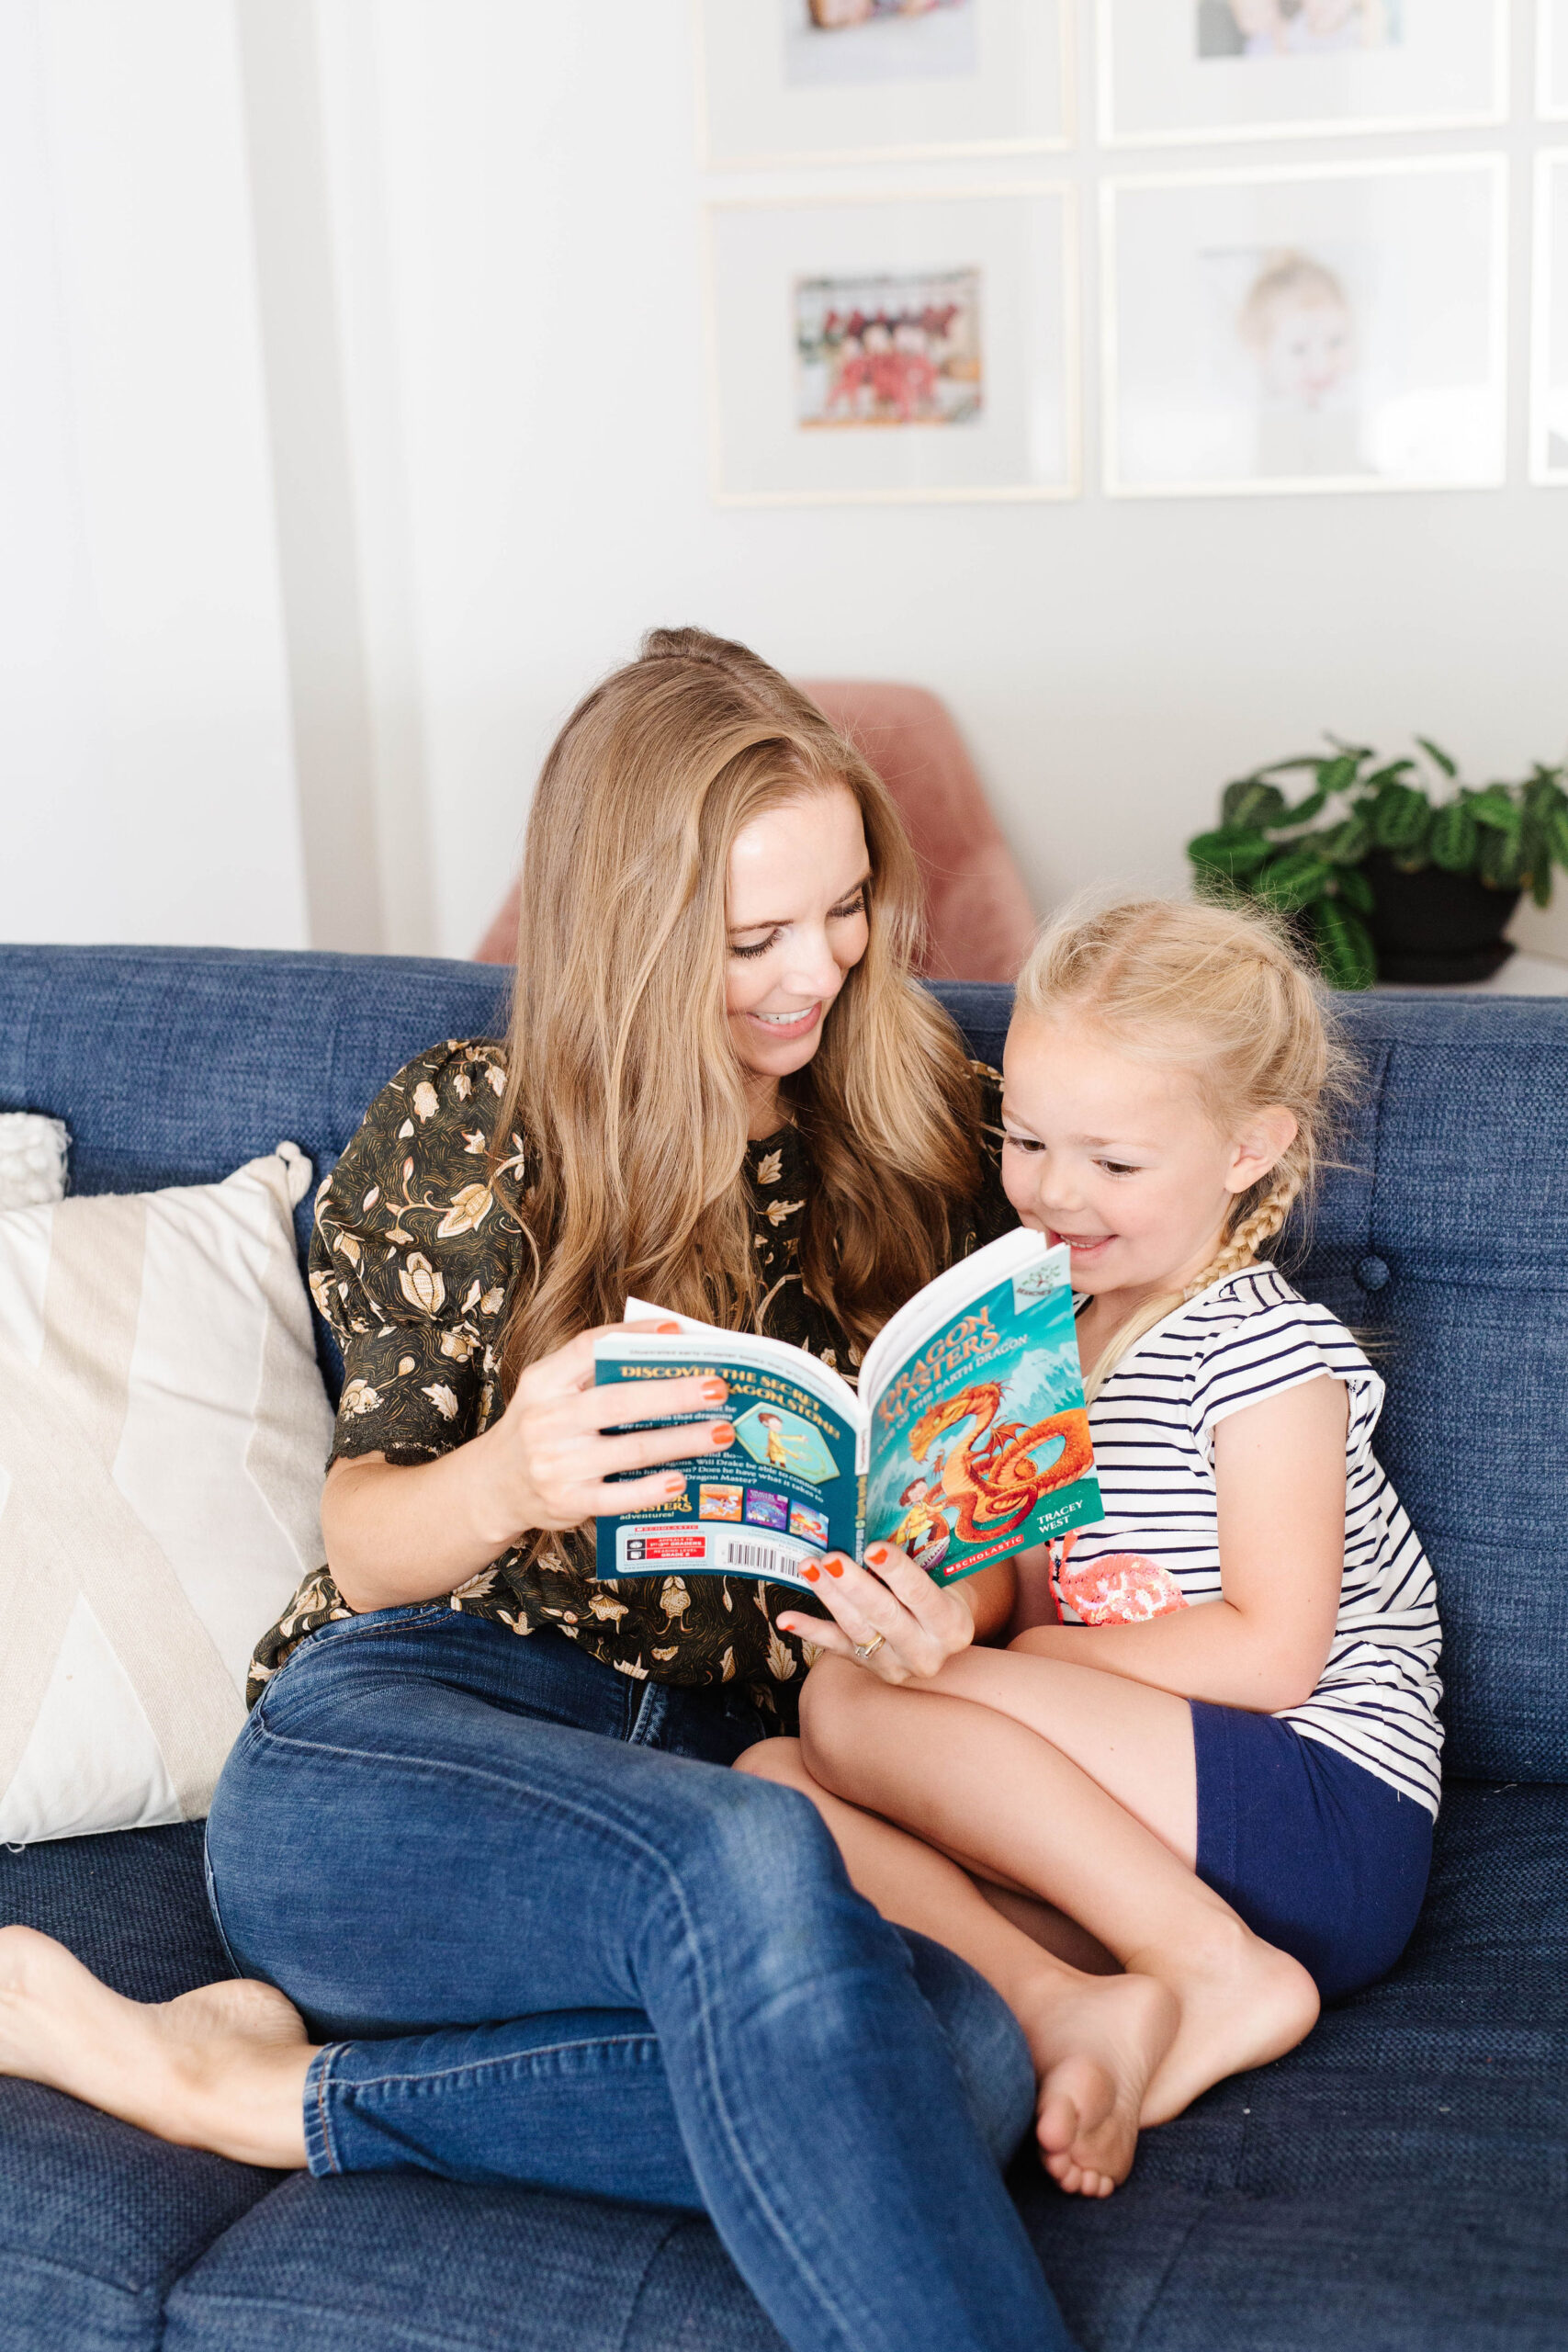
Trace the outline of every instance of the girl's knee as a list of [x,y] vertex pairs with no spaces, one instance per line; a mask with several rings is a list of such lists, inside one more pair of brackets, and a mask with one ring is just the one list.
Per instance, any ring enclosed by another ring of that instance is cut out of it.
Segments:
[[761,1740],[736,1758],[732,1769],[753,1778],[796,1788],[803,1788],[807,1778],[799,1739],[773,1737]]
[[858,1744],[866,1712],[885,1695],[884,1688],[860,1668],[837,1657],[823,1657],[814,1667],[802,1690],[800,1751],[804,1764],[819,1781],[850,1760]]

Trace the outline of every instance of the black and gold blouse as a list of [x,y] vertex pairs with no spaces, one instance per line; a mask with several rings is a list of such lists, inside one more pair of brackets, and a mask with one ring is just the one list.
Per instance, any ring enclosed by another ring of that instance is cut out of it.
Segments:
[[[503,1408],[498,1363],[510,1295],[531,1259],[513,1205],[525,1144],[514,1134],[491,1161],[508,1059],[500,1043],[447,1041],[417,1057],[384,1088],[317,1197],[309,1272],[312,1298],[342,1344],[345,1374],[329,1462],[378,1453],[400,1466],[434,1459],[480,1434]],[[453,1591],[450,1603],[525,1635],[552,1628],[626,1676],[698,1686],[735,1681],[773,1717],[793,1721],[793,1691],[807,1663],[800,1641],[776,1628],[776,1612],[801,1605],[796,1589],[737,1577],[596,1580],[592,1526],[552,1538],[537,1558],[513,1547]],[[852,1381],[859,1357],[842,1329],[804,1289],[798,1264],[802,1219],[813,1171],[797,1129],[787,1127],[748,1148],[746,1170],[761,1284],[756,1327],[807,1350]],[[307,1578],[254,1654],[247,1694],[251,1705],[300,1642],[324,1623],[351,1615],[325,1566]],[[999,1080],[976,1063],[983,1084],[984,1170],[981,1194],[956,1224],[953,1250],[962,1256],[1016,1223],[999,1185]]]

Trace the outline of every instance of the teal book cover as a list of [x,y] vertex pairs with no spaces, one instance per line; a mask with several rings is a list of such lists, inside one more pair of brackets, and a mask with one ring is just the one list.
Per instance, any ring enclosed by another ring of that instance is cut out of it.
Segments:
[[997,1559],[1103,1517],[1084,1400],[1066,1250],[1037,1255],[945,1321],[894,1371],[872,1404],[866,1540],[896,1542],[939,1581],[954,1581]]

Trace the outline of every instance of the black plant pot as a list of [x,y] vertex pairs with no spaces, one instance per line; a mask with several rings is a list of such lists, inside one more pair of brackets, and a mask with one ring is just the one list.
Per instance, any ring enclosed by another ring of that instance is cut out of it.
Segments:
[[1520,890],[1488,887],[1472,875],[1451,874],[1430,865],[1414,873],[1402,870],[1389,854],[1379,851],[1367,858],[1364,867],[1374,894],[1374,909],[1369,920],[1382,980],[1400,984],[1466,984],[1483,980],[1499,969],[1516,951],[1501,935],[1519,901]]

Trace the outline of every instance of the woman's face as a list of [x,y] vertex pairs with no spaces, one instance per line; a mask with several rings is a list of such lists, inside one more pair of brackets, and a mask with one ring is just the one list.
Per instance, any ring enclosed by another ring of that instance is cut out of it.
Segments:
[[849,973],[865,953],[868,937],[866,908],[869,860],[858,803],[846,788],[815,791],[769,810],[740,831],[731,847],[727,888],[727,1009],[732,1040],[742,1066],[763,1091],[807,1064],[818,1049],[826,1015]]

